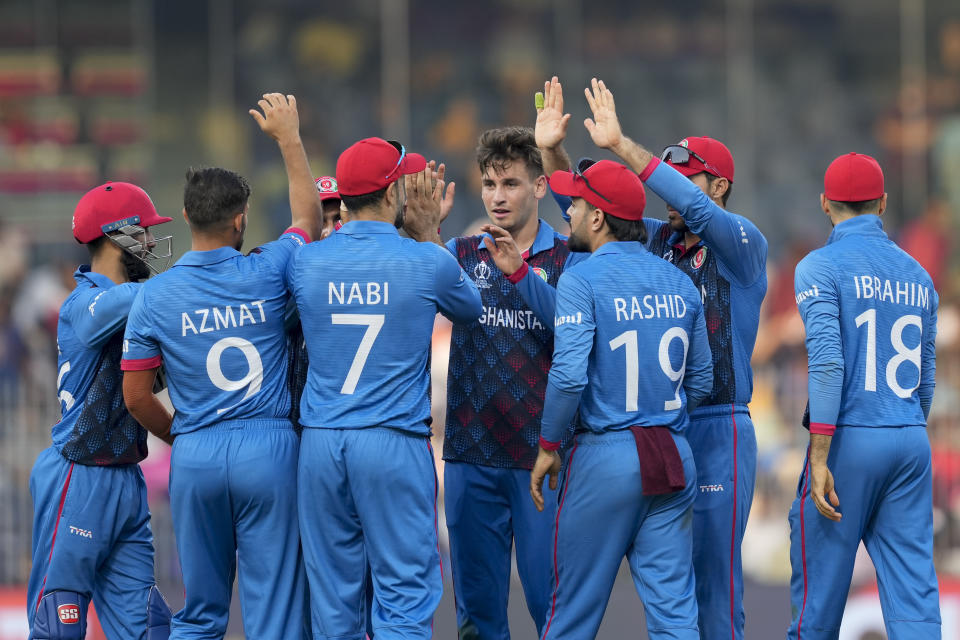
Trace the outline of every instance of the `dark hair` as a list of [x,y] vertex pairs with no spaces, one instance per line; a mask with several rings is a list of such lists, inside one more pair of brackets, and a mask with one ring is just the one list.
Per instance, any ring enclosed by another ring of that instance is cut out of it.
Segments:
[[232,217],[243,211],[246,206],[251,193],[249,185],[245,179],[237,173],[221,168],[204,168],[198,169],[190,168],[186,173],[186,184],[184,190],[184,208],[191,227],[199,231],[210,231],[227,225]]
[[531,178],[535,179],[544,174],[543,163],[541,153],[536,144],[533,128],[518,126],[500,128],[487,130],[481,134],[476,151],[477,162],[482,173],[491,167],[497,172],[503,171],[506,166],[516,161],[521,161],[526,168]]
[[[723,207],[726,207],[728,200],[733,188],[733,183],[728,180],[728,186],[726,190],[722,196],[721,195],[721,200]],[[720,178],[708,172],[704,172],[706,176],[707,180],[708,188],[712,187],[713,183]]]
[[87,248],[91,259],[95,258],[102,250],[105,245],[110,241],[105,235],[102,235],[85,244]]
[[878,212],[882,197],[876,199],[860,201],[830,201],[833,207],[842,211],[847,211],[856,215],[860,215],[868,213],[874,213]]
[[357,211],[365,208],[379,205],[385,197],[386,192],[390,185],[370,193],[358,195],[353,195],[339,194],[343,203],[349,211]]
[[604,212],[604,219],[606,224],[615,238],[619,241],[638,241],[644,245],[647,241],[647,230],[642,220],[629,220],[617,217],[611,214]]

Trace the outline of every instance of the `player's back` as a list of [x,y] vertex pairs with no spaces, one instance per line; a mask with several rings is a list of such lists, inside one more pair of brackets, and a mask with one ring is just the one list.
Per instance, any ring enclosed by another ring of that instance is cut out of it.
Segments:
[[132,325],[159,344],[167,374],[171,400],[176,410],[172,431],[177,434],[193,431],[226,420],[289,419],[290,396],[286,381],[286,336],[284,330],[284,314],[288,296],[281,271],[291,251],[292,236],[255,248],[247,257],[228,247],[208,251],[188,252],[171,269],[148,282],[131,319]]
[[429,435],[430,412],[428,358],[435,314],[439,311],[463,317],[463,321],[473,321],[480,313],[479,295],[448,251],[438,245],[401,238],[391,224],[373,221],[352,221],[322,242],[305,246],[294,262],[290,279],[300,315],[309,356],[309,369],[301,406],[301,423],[306,427],[351,428],[386,426]]
[[121,347],[124,327],[130,306],[142,285],[135,283],[115,284],[106,276],[82,267],[75,274],[77,285],[61,306],[57,332],[58,362],[57,389],[63,417],[52,429],[53,443],[67,459],[89,465],[114,465],[138,462],[146,457],[146,432],[127,411],[122,394]]
[[[572,268],[562,278],[575,278],[592,291],[595,339],[586,374],[587,385],[582,396],[580,411],[582,425],[592,431],[618,430],[633,426],[667,426],[679,432],[687,425],[685,375],[691,375],[689,382],[702,387],[701,398],[709,391],[712,378],[710,353],[707,341],[700,297],[689,278],[673,266],[645,250],[639,243],[617,242],[605,244],[588,259]],[[570,294],[562,282],[558,297],[556,325],[559,332],[564,324],[581,324],[585,319],[577,315],[565,315],[563,298]],[[555,354],[555,367],[563,358]]]
[[844,378],[838,426],[909,426],[926,424],[917,389],[928,384],[932,394],[937,305],[938,297],[928,274],[917,262],[886,236],[876,215],[862,215],[838,224],[826,246],[811,253],[797,266],[798,302],[802,311],[820,298],[837,301]]

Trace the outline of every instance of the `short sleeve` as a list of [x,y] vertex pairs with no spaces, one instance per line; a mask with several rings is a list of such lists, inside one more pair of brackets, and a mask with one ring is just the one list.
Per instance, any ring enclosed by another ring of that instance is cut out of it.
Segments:
[[152,369],[161,366],[162,360],[159,344],[156,339],[151,317],[148,310],[149,306],[146,301],[146,287],[144,286],[135,299],[128,318],[124,337],[121,369],[125,371],[136,371]]

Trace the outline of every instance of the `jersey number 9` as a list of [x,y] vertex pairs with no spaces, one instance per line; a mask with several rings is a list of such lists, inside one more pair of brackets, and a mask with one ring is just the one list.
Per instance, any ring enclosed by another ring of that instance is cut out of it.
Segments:
[[[261,357],[255,346],[247,340],[237,337],[228,337],[220,340],[213,345],[207,355],[206,362],[206,370],[209,378],[216,387],[225,391],[232,392],[246,388],[246,392],[240,401],[228,407],[217,409],[217,416],[239,405],[260,391],[263,379],[263,367]],[[242,378],[234,380],[227,378],[222,371],[221,360],[223,353],[230,348],[235,348],[240,350],[247,361],[248,371]]]

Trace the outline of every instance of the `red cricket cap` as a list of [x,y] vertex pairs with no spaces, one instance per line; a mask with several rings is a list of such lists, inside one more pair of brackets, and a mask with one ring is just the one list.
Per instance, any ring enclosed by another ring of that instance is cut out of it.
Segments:
[[315,179],[315,181],[321,202],[330,199],[341,199],[338,190],[338,184],[336,178],[331,176],[322,176]]
[[400,143],[376,138],[367,138],[353,144],[339,156],[336,168],[336,178],[341,194],[351,196],[363,195],[377,191],[394,182],[402,176],[417,173],[426,167],[426,159],[418,154],[406,152],[404,147]]
[[626,166],[609,160],[599,160],[583,171],[582,176],[569,171],[556,171],[549,178],[549,186],[557,194],[585,199],[588,203],[610,215],[627,220],[642,220],[645,204],[645,190],[638,176]]
[[145,191],[134,184],[123,182],[108,182],[87,192],[80,200],[75,209],[72,223],[74,236],[79,243],[88,243],[105,234],[103,227],[121,221],[129,221],[128,224],[135,224],[145,228],[163,223],[170,222],[172,218],[158,215],[154,205]]
[[878,162],[872,156],[851,152],[835,159],[827,168],[824,178],[824,194],[827,199],[840,202],[855,202],[872,200],[882,197],[884,193],[884,179],[882,170]]
[[668,164],[687,177],[703,172],[707,172],[714,176],[726,178],[729,182],[733,183],[735,169],[732,155],[728,148],[721,142],[709,137],[688,137],[679,142],[676,146],[685,148],[692,153],[686,163],[675,163],[672,159],[667,160]]

